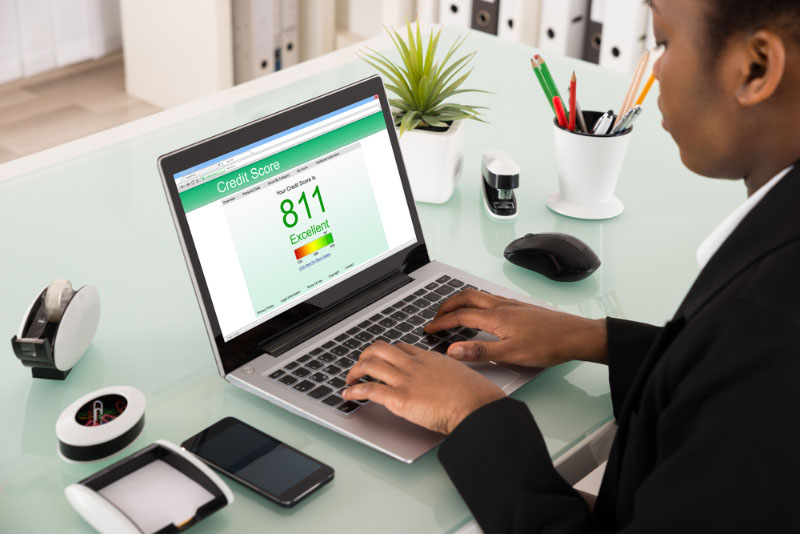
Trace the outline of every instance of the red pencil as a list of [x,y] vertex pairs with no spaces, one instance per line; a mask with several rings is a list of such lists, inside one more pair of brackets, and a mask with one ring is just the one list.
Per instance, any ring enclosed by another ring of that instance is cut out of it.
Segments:
[[576,118],[577,114],[576,109],[576,76],[574,71],[571,78],[570,89],[570,98],[569,121],[569,131],[574,132],[576,127]]
[[566,112],[564,108],[562,100],[559,96],[553,97],[553,102],[557,117],[558,122],[560,127],[565,128],[567,127],[567,123]]

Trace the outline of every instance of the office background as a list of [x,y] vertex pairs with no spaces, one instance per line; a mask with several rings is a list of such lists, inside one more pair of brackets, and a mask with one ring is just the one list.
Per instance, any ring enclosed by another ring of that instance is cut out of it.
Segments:
[[543,52],[586,59],[613,70],[632,72],[644,48],[652,43],[647,2],[643,0],[418,0],[133,0],[0,0],[0,162],[8,161],[190,101],[362,41],[382,32],[384,26],[399,27],[418,17],[423,25],[439,24],[492,33],[506,39],[540,47]]

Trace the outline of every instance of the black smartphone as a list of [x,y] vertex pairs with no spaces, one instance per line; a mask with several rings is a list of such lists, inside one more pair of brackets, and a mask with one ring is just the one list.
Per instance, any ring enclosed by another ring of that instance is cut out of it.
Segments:
[[182,447],[196,455],[206,463],[231,478],[284,507],[290,507],[334,478],[334,469],[233,417],[226,417],[182,443]]

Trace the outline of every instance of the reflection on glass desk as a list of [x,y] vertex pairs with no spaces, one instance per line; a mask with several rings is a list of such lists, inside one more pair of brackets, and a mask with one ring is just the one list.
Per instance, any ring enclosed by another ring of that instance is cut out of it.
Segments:
[[[199,532],[244,532],[256,526],[274,532],[374,530],[385,532],[455,532],[472,518],[432,452],[407,466],[229,385],[219,378],[155,165],[157,156],[372,74],[350,51],[338,52],[336,66],[311,73],[298,66],[303,78],[276,85],[271,76],[226,92],[204,111],[189,118],[168,110],[130,126],[142,132],[110,144],[95,136],[92,149],[70,158],[41,165],[20,176],[8,176],[8,166],[0,166],[0,242],[3,289],[0,304],[0,332],[11,338],[32,296],[54,278],[69,277],[77,287],[90,282],[98,288],[103,308],[94,344],[64,382],[36,380],[15,359],[8,343],[0,360],[0,399],[4,408],[0,447],[0,530],[12,532],[86,532],[91,530],[69,506],[62,493],[65,486],[160,438],[178,442],[225,416],[233,415],[335,468],[335,480],[293,509],[282,509],[229,480],[237,501],[194,528]],[[591,317],[615,316],[662,323],[670,317],[698,271],[693,252],[702,239],[745,195],[738,187],[712,184],[684,170],[670,137],[660,129],[656,105],[649,105],[636,127],[617,191],[627,210],[620,217],[600,223],[567,219],[548,211],[544,200],[557,188],[550,111],[543,103],[529,65],[532,49],[473,31],[464,47],[479,50],[469,84],[496,93],[465,97],[465,103],[489,106],[488,124],[467,123],[464,170],[454,196],[444,205],[418,204],[430,256],[566,311]],[[554,459],[561,457],[585,437],[612,419],[606,369],[600,365],[572,363],[548,370],[513,396],[530,405]],[[90,390],[118,384],[134,386],[146,393],[146,424],[140,437],[122,454],[91,464],[70,464],[58,458],[54,424],[62,408]],[[505,262],[501,251],[512,240],[526,233],[553,231],[574,234],[594,248],[604,264],[590,279],[571,284],[559,284]],[[509,223],[493,222],[482,210],[480,192],[480,152],[488,147],[508,150],[522,167],[518,219]],[[555,78],[563,81],[576,69],[585,89],[580,101],[586,110],[617,105],[627,86],[628,78],[576,60],[547,57]],[[457,34],[446,29],[442,38],[446,46]],[[372,45],[389,49],[383,40]]]

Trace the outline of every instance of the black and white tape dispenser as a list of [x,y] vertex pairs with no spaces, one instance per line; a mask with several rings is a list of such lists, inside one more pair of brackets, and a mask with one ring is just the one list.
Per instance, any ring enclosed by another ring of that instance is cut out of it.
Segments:
[[31,367],[32,377],[63,380],[89,347],[98,326],[100,313],[100,301],[97,289],[89,284],[74,291],[69,280],[59,279],[54,281],[34,298],[24,318],[18,333],[11,340],[14,352],[25,367]]

